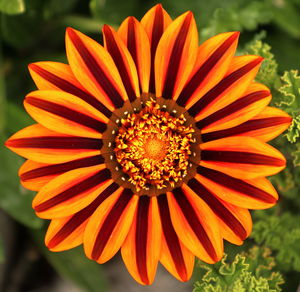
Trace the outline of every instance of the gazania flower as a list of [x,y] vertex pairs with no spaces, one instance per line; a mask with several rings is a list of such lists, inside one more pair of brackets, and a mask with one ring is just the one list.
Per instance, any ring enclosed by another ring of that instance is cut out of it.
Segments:
[[261,57],[250,55],[234,57],[238,39],[238,32],[221,33],[198,46],[198,33],[193,15],[190,11],[172,20],[160,4],[148,11],[140,22],[133,17],[127,18],[117,31],[106,24],[103,28],[104,47],[73,28],[68,28],[66,34],[66,46],[68,65],[54,62],[40,62],[29,65],[30,72],[39,90],[29,93],[24,102],[26,110],[38,122],[14,134],[6,143],[7,147],[28,159],[20,169],[21,182],[27,188],[38,192],[32,206],[40,218],[51,219],[45,241],[51,251],[61,251],[83,244],[87,257],[100,263],[106,262],[120,250],[129,273],[140,283],[149,285],[153,281],[158,261],[179,280],[186,281],[191,277],[195,256],[208,263],[215,263],[221,259],[223,252],[223,239],[240,246],[251,231],[251,219],[248,209],[262,209],[272,207],[279,197],[266,177],[281,171],[285,166],[285,160],[281,153],[266,143],[289,127],[291,119],[285,112],[268,106],[272,96],[268,88],[253,81],[262,61]]

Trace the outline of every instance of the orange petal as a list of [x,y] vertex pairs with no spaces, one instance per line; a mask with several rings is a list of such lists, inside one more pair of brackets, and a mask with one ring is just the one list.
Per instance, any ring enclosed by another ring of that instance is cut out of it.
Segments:
[[66,49],[68,61],[74,74],[77,79],[85,88],[89,93],[95,96],[105,104],[110,110],[121,107],[128,98],[119,73],[112,58],[105,48],[95,41],[76,30],[68,28],[66,32]]
[[138,201],[138,196],[134,195],[131,190],[121,188],[102,203],[94,213],[89,221],[84,234],[84,247],[87,257],[101,263],[103,263],[107,261],[115,255],[122,245],[127,235],[132,224]]
[[128,270],[134,279],[141,284],[145,285],[149,285],[153,282],[155,275],[159,257],[161,248],[161,224],[158,210],[157,199],[156,197],[141,196],[138,203],[137,210],[133,223],[121,250],[122,257]]
[[206,186],[202,184],[196,178],[192,178],[188,183],[189,188],[203,200],[211,209],[214,213],[218,219],[220,226],[221,226],[220,231],[224,238],[232,243],[240,245],[249,235],[251,231],[252,227],[252,223],[250,214],[248,210],[246,209],[234,206],[216,197],[212,190],[209,190]]
[[219,224],[214,214],[204,201],[191,191],[187,186],[184,185],[180,188],[174,189],[171,193],[167,193],[168,200],[171,217],[174,228],[179,238],[188,249],[196,256],[200,259],[208,263],[215,263],[221,259],[223,252],[223,242],[219,230]]
[[271,94],[268,88],[261,84],[256,83],[252,83],[249,87],[247,91],[242,95],[244,96],[239,97],[230,104],[223,108],[217,111],[203,119],[197,122],[197,127],[201,129],[201,134],[202,134],[218,130],[221,130],[233,127],[242,123],[250,119],[256,115],[264,109],[271,100]]
[[227,129],[213,132],[202,135],[202,141],[207,142],[213,140],[227,137],[232,136],[247,136],[254,137],[261,140],[266,142],[276,137],[288,128],[292,122],[292,118],[288,114],[281,110],[276,108],[270,107],[266,107],[264,110],[250,120],[232,128]]
[[149,92],[150,68],[151,64],[151,59],[150,46],[149,39],[146,32],[144,28],[136,18],[132,17],[128,17],[123,21],[118,30],[119,35],[128,49],[136,65],[139,77],[141,91],[147,93]]
[[41,90],[58,90],[67,92],[80,98],[97,109],[99,111],[109,118],[112,113],[107,107],[108,106],[103,104],[104,99],[101,96],[100,100],[93,96],[88,93],[84,88],[77,80],[71,70],[70,66],[62,63],[54,62],[37,62],[29,65],[28,67],[31,75],[37,87]]
[[159,41],[155,58],[155,74],[156,96],[159,97],[163,96],[164,98],[171,99],[171,98],[176,99],[184,86],[194,66],[196,60],[198,44],[198,34],[196,24],[192,12],[187,12],[177,18],[169,25]]
[[154,66],[154,62],[157,46],[162,35],[165,30],[169,25],[173,21],[169,15],[163,8],[161,4],[157,4],[146,13],[142,19],[141,22],[147,33],[149,38],[151,50],[151,63],[150,86],[150,92],[155,93],[155,83]]
[[251,179],[256,177],[267,176],[275,174],[282,170],[285,166],[285,158],[280,152],[271,146],[261,141],[251,137],[229,137],[204,143],[200,145],[201,149],[201,160],[200,165],[206,167],[223,172],[233,177],[245,179]]
[[221,199],[231,204],[241,207],[251,209],[263,209],[272,207],[278,199],[278,194],[270,182],[266,178],[262,177],[249,180],[245,179],[238,179],[230,176],[218,171],[199,166],[197,169],[196,179],[210,191]]
[[119,71],[130,101],[134,101],[138,97],[140,96],[138,75],[137,74],[137,70],[134,62],[128,50],[119,36],[114,30],[113,28],[107,25],[104,25],[102,30],[103,34],[105,47],[112,57]]
[[60,133],[78,136],[96,138],[101,138],[102,134],[106,129],[106,125],[108,121],[107,117],[79,98],[73,95],[60,91],[43,91],[39,90],[29,93],[26,97],[24,103],[25,109],[31,116],[31,117],[44,126],[49,129]]
[[237,46],[239,34],[239,32],[228,32],[226,33],[219,34],[207,40],[199,47],[196,62],[193,70],[187,83],[177,99],[177,103],[182,106],[193,104],[210,89],[220,82],[227,72]]
[[51,180],[61,174],[74,169],[92,166],[97,165],[104,163],[104,159],[101,155],[93,156],[75,160],[68,162],[57,164],[51,164],[53,165],[42,163],[36,162],[28,160],[23,164],[19,170],[19,174],[21,181],[22,185],[26,188],[35,191],[39,191],[41,187],[42,187]]
[[63,174],[57,177],[52,180],[42,188],[40,190],[34,199],[32,205],[38,216],[42,218],[59,218],[71,215],[79,211],[84,208],[89,204],[104,190],[112,183],[110,171],[106,169],[105,164],[104,164],[73,170]]
[[161,250],[160,261],[169,272],[175,277],[179,280],[184,282],[189,280],[192,274],[194,265],[194,256],[182,243],[179,239],[175,231],[171,220],[169,208],[167,200],[166,195],[160,195],[158,198],[160,214],[162,225],[163,232],[162,239],[162,245]]
[[215,112],[223,108],[229,104],[233,101],[237,99],[237,97],[242,96],[255,77],[258,71],[263,58],[256,56],[241,56],[233,58],[228,71],[223,79],[211,89],[206,93],[202,96],[198,96],[198,100],[193,100],[193,104],[191,103],[187,105],[188,111],[197,121],[202,119]]
[[100,139],[79,137],[75,137],[58,133],[47,129],[37,123],[21,130],[9,138],[5,143],[8,148],[18,154],[28,159],[38,162],[50,164],[54,164],[68,162],[68,161],[78,159],[100,154],[100,149],[102,146],[102,142]]
[[46,246],[52,251],[61,251],[69,249],[79,245],[83,242],[83,234],[88,221],[90,217],[94,212],[101,204],[101,203],[116,191],[119,187],[116,183],[112,183],[103,191],[97,197],[97,198],[86,207],[78,212],[70,216],[64,218],[52,219],[51,224],[49,225],[47,233],[45,239]]

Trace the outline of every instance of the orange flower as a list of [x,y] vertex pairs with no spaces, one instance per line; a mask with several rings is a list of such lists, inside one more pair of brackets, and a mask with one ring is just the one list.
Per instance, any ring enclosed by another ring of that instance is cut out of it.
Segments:
[[20,169],[21,182],[27,188],[38,192],[33,202],[33,207],[39,217],[51,220],[45,240],[49,250],[61,251],[83,244],[86,256],[102,264],[114,256],[120,248],[124,262],[131,275],[141,284],[151,284],[154,278],[158,261],[179,280],[188,281],[192,273],[195,256],[208,263],[215,263],[221,259],[223,252],[223,239],[239,245],[250,235],[252,224],[248,209],[262,209],[272,207],[279,197],[266,177],[281,171],[285,166],[285,159],[282,154],[266,143],[284,131],[290,124],[291,118],[279,109],[268,107],[271,97],[270,89],[253,81],[262,61],[261,57],[249,55],[235,57],[239,32],[223,33],[211,38],[198,47],[198,33],[193,15],[190,11],[173,20],[159,4],[147,12],[140,22],[133,17],[128,17],[121,25],[118,31],[107,25],[103,27],[104,47],[78,31],[68,28],[66,34],[66,48],[69,65],[53,62],[40,62],[29,65],[29,70],[39,90],[29,93],[24,102],[26,110],[38,122],[14,134],[6,143],[11,150],[28,159]]

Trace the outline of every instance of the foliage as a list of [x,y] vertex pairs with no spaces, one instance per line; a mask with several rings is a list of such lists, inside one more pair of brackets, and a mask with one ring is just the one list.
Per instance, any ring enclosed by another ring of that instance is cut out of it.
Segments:
[[236,255],[233,261],[227,261],[227,255],[225,255],[221,261],[213,265],[202,263],[199,264],[200,267],[207,271],[202,277],[201,281],[195,283],[194,292],[235,292],[258,291],[271,291],[269,292],[281,291],[280,285],[284,282],[281,274],[273,269],[275,262],[274,258],[270,256],[271,251],[266,248],[262,249],[256,246],[247,251]]

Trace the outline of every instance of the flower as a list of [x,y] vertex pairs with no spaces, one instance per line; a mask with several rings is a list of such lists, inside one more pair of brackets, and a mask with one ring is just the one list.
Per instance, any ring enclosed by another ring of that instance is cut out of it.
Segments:
[[29,93],[24,102],[26,110],[37,123],[16,133],[5,143],[11,150],[28,159],[20,169],[21,183],[27,188],[38,192],[33,201],[33,208],[39,217],[51,220],[45,239],[47,247],[53,251],[61,251],[83,244],[87,257],[100,263],[109,261],[120,249],[125,265],[135,280],[142,284],[152,284],[159,260],[178,280],[187,281],[191,276],[195,256],[208,263],[215,263],[221,259],[223,252],[223,239],[239,245],[250,235],[252,223],[248,209],[262,209],[272,207],[279,197],[266,177],[281,171],[285,166],[285,159],[281,153],[266,143],[284,131],[290,124],[291,118],[281,110],[268,106],[272,95],[267,87],[253,81],[262,61],[261,57],[250,55],[234,57],[239,32],[223,33],[209,39],[199,46],[196,24],[192,12],[186,12],[173,21],[160,4],[148,11],[140,22],[133,17],[128,17],[117,31],[107,25],[103,26],[104,47],[75,29],[68,28],[66,32],[66,46],[68,65],[54,62],[39,62],[28,65],[31,75],[39,90]]

